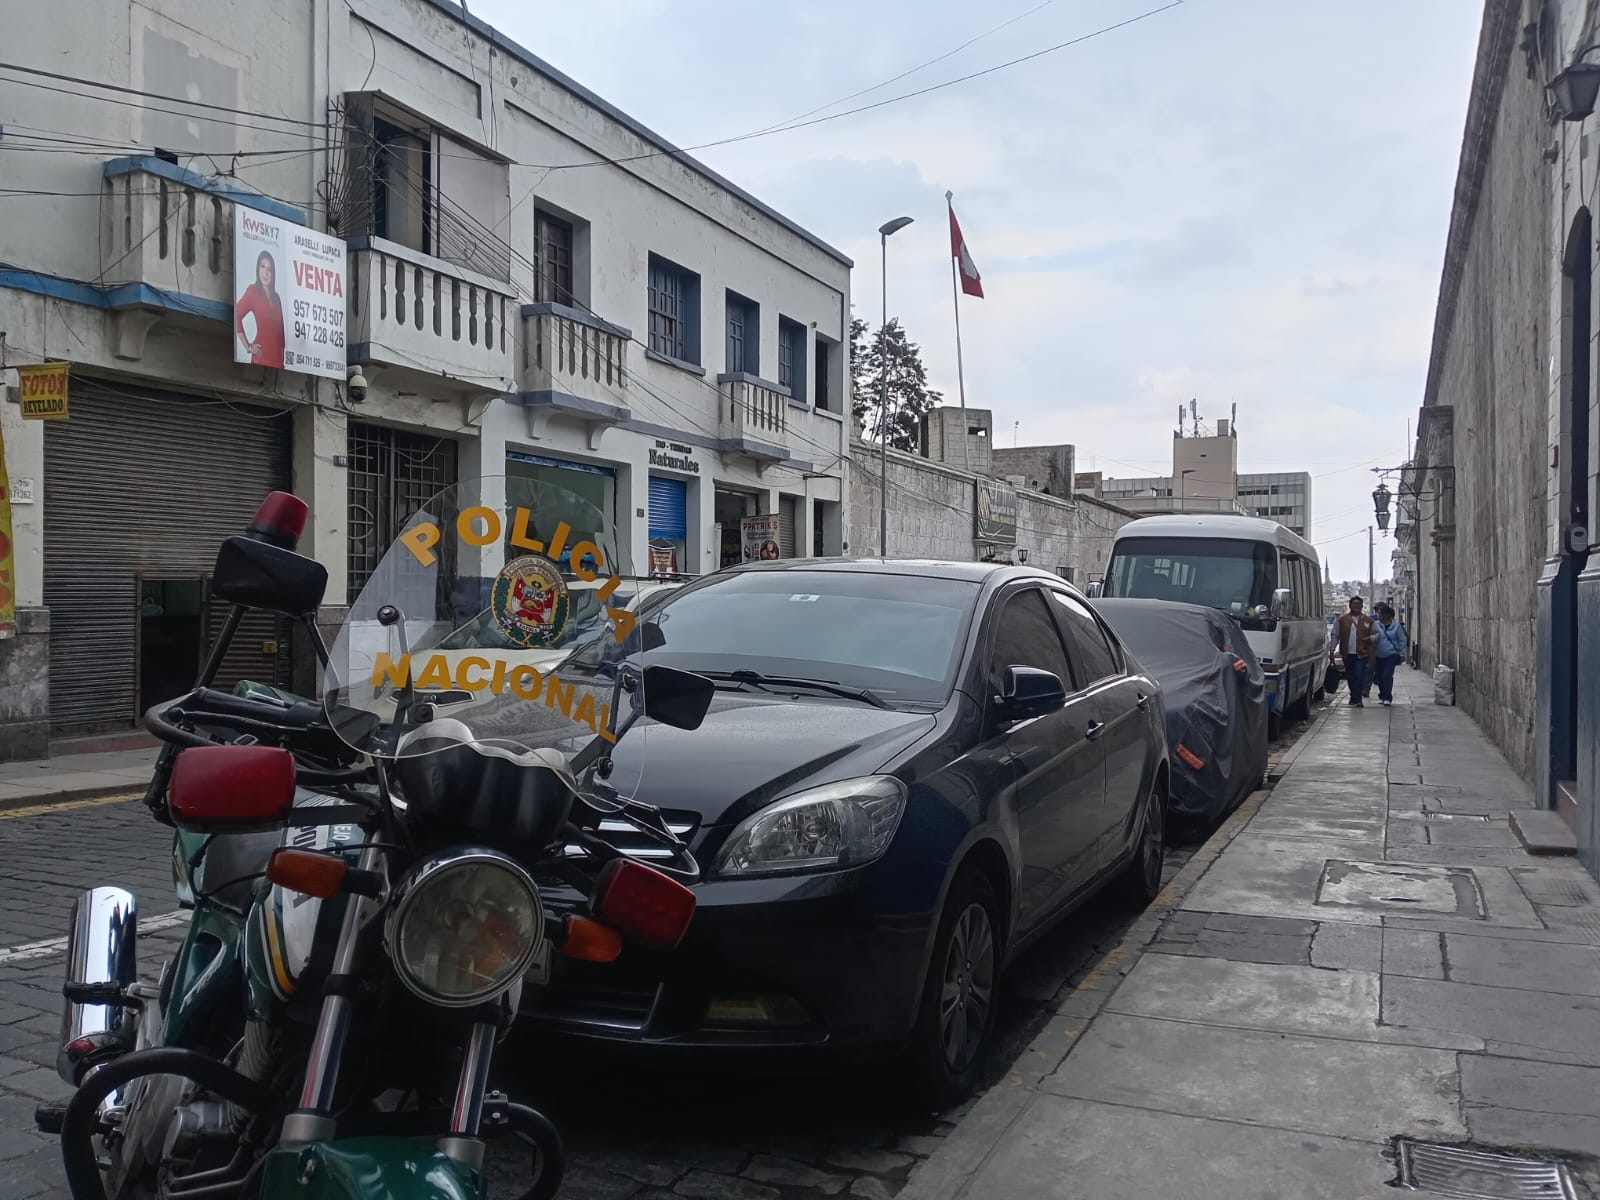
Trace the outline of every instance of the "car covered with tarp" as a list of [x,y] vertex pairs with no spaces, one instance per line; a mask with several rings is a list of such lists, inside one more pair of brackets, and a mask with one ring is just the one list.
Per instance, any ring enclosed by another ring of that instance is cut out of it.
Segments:
[[1268,707],[1263,670],[1240,628],[1225,614],[1211,607],[1162,600],[1098,598],[1092,604],[1163,690],[1171,766],[1171,807],[1173,815],[1193,821],[1214,820],[1228,813],[1264,781],[1267,763]]

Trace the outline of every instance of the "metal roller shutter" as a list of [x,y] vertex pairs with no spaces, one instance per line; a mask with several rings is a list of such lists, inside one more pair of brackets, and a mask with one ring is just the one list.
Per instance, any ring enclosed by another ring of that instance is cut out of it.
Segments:
[[798,500],[794,497],[780,495],[779,520],[779,543],[781,557],[787,559],[796,558],[796,531],[798,523]]
[[[75,378],[70,420],[48,422],[45,435],[44,602],[51,612],[50,671],[51,725],[56,734],[127,727],[138,718],[137,665],[141,577],[205,580],[223,538],[243,531],[266,492],[291,486],[291,412]],[[248,619],[218,685],[231,686],[242,675],[284,685],[288,678],[273,678],[288,660],[286,641],[273,617]],[[262,642],[279,640],[279,655],[263,657]],[[215,628],[221,612],[202,619],[202,628]]]
[[649,536],[653,538],[684,539],[687,533],[686,502],[687,481],[651,475],[649,479]]

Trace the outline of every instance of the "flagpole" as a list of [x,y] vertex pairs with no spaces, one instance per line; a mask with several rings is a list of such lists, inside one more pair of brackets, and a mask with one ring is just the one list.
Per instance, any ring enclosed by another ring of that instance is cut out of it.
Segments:
[[[965,412],[964,377],[959,314],[959,295],[958,264],[952,247],[951,263],[952,275],[952,290],[958,371],[958,389],[962,419],[962,440],[965,470],[971,473],[969,436]],[[947,190],[946,195],[948,212],[953,219],[953,192]]]

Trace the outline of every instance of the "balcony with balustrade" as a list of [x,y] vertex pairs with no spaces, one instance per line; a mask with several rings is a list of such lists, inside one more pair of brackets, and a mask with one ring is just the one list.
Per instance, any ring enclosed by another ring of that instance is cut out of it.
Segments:
[[350,238],[351,270],[349,361],[429,378],[436,387],[441,380],[460,393],[504,393],[514,388],[513,353],[516,294],[513,285],[383,238],[366,236]]
[[84,289],[84,301],[113,311],[117,324],[115,352],[120,359],[139,360],[148,331],[161,319],[181,322],[231,322],[234,296],[233,230],[236,208],[242,206],[294,223],[305,224],[306,213],[294,206],[200,174],[153,156],[118,157],[103,164],[99,238],[101,269],[97,283]]
[[522,306],[522,359],[520,369],[520,391],[514,399],[526,409],[530,437],[543,438],[548,421],[555,416],[576,421],[586,428],[591,448],[597,446],[602,432],[631,418],[629,403],[631,331],[567,305],[547,302]]

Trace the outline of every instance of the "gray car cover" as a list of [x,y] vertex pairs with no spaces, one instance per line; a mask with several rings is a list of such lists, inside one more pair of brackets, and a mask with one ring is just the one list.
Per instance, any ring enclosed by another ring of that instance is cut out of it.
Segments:
[[1262,782],[1267,760],[1267,704],[1263,671],[1241,630],[1229,617],[1214,608],[1162,600],[1103,598],[1092,602],[1135,657],[1162,688],[1171,766],[1171,808],[1176,815],[1195,820],[1212,820],[1229,812]]

